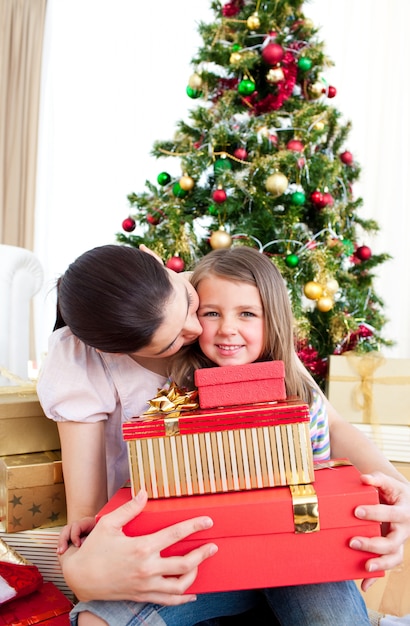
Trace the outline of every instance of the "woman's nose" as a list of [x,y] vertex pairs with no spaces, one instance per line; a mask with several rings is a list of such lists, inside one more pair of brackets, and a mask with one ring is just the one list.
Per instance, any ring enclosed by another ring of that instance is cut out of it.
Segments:
[[184,330],[185,337],[186,336],[198,337],[202,332],[202,328],[199,321],[196,312],[187,318]]

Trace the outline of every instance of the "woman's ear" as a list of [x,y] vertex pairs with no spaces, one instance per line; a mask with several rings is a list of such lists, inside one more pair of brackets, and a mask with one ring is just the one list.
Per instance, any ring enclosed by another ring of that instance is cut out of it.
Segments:
[[163,261],[159,255],[158,255],[147,247],[146,245],[142,244],[139,247],[140,250],[152,256],[159,262],[163,265],[164,264]]

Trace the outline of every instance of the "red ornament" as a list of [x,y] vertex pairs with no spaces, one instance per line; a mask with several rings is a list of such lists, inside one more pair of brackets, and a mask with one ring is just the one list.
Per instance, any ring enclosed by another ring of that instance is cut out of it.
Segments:
[[130,217],[127,218],[122,221],[122,227],[124,231],[129,232],[130,232],[134,231],[136,227],[136,223],[134,219]]
[[240,148],[236,148],[233,154],[234,154],[235,158],[245,161],[247,159],[248,155],[248,154],[245,148],[239,147]]
[[154,226],[159,224],[162,220],[164,216],[163,212],[157,209],[155,209],[152,214],[150,213],[147,214],[146,219],[149,224],[154,225]]
[[315,190],[311,195],[310,197],[313,203],[317,206],[323,206],[323,194],[319,190]]
[[323,194],[323,206],[333,206],[334,202],[334,198],[333,197],[330,193],[327,192]]
[[222,189],[218,189],[214,191],[212,195],[213,199],[216,203],[221,204],[226,201],[227,197],[226,191]]
[[177,255],[171,257],[165,264],[167,268],[173,270],[173,271],[178,273],[183,271],[185,267],[185,264],[182,258]]
[[232,17],[238,14],[240,10],[239,6],[236,5],[232,2],[225,4],[222,8],[222,15],[225,17]]
[[264,47],[261,54],[264,61],[269,65],[273,66],[281,62],[285,54],[283,48],[279,44],[275,43],[270,43]]
[[340,160],[346,165],[350,166],[352,165],[354,160],[353,157],[352,153],[348,151],[345,151],[339,155]]
[[364,245],[357,248],[354,254],[355,257],[361,261],[365,261],[370,259],[372,255],[372,251],[371,250],[368,246]]
[[328,98],[333,98],[336,96],[337,92],[337,91],[335,87],[330,85],[327,89],[323,89],[325,90],[322,92],[326,94]]
[[304,146],[302,142],[296,139],[293,139],[288,142],[286,147],[288,148],[286,149],[296,152],[303,152],[304,148]]

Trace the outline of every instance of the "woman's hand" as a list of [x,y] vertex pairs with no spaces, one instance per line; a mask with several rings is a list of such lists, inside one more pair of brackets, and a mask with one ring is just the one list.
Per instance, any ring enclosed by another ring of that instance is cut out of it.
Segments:
[[167,547],[194,533],[211,527],[213,522],[210,517],[199,517],[181,522],[150,535],[138,537],[127,537],[122,530],[123,526],[142,511],[147,501],[146,493],[140,492],[137,497],[116,510],[101,518],[79,548],[70,546],[61,558],[62,569],[67,583],[79,600],[86,601],[95,599],[110,600],[130,600],[138,602],[148,602],[166,605],[180,605],[196,599],[194,594],[183,594],[196,578],[198,566],[217,551],[216,544],[206,544],[185,555],[163,558],[160,553]]
[[[362,481],[367,485],[372,485],[378,489],[380,498],[380,504],[374,505],[364,505],[356,508],[355,515],[360,519],[382,522],[383,536],[369,538],[357,536],[350,541],[350,547],[354,549],[372,552],[381,556],[370,558],[366,563],[366,568],[368,572],[391,569],[401,564],[403,559],[404,544],[410,537],[410,484],[379,472],[362,475]],[[364,592],[378,579],[369,578],[362,581],[361,587]]]

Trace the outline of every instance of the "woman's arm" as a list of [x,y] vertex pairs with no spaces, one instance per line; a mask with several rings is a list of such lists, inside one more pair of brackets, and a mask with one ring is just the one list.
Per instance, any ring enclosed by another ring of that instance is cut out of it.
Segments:
[[67,518],[69,523],[84,517],[90,516],[94,517],[107,501],[107,478],[105,448],[105,421],[100,421],[93,423],[64,421],[58,423],[62,454],[63,471],[67,504]]

